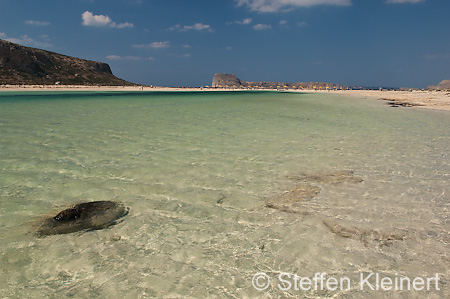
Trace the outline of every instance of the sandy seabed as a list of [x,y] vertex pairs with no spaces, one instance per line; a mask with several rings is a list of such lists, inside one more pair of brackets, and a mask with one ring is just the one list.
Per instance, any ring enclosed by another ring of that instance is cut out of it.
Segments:
[[[215,89],[208,92],[179,92],[174,89],[120,87],[83,89],[91,92],[37,91],[3,92],[0,113],[2,132],[1,168],[0,293],[6,298],[59,297],[112,298],[195,298],[202,297],[273,298],[285,297],[328,298],[449,298],[449,229],[448,215],[450,187],[449,112],[390,107],[382,98],[402,97],[402,92],[378,92],[342,91],[292,93],[260,92],[214,93]],[[111,229],[38,238],[26,233],[33,228],[34,218],[53,216],[68,205],[83,200],[118,200],[130,209],[130,214]],[[277,288],[280,272],[313,279],[316,273],[328,273],[329,278],[348,278],[351,284],[338,290],[285,291]],[[376,274],[390,282],[397,278],[440,277],[439,290],[419,291],[385,291],[359,288],[359,282],[375,273],[370,281],[373,286]],[[258,291],[252,285],[253,277],[263,271],[274,283],[267,291]],[[34,100],[20,100],[22,95],[46,95]]]

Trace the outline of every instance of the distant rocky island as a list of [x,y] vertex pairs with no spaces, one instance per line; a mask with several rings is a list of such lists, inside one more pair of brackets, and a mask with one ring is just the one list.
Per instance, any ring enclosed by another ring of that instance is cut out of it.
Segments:
[[84,85],[89,86],[93,85],[112,86],[128,86],[137,85],[121,79],[114,76],[109,65],[105,63],[76,58],[48,51],[23,46],[0,39],[0,85],[48,85],[52,84],[71,85]]
[[335,88],[340,89],[344,89],[348,87],[340,84],[329,83],[325,82],[298,82],[294,83],[278,82],[267,82],[247,81],[243,81],[238,78],[233,74],[228,74],[218,73],[214,75],[212,82],[212,87],[223,87],[246,88],[265,88],[272,89],[287,88],[291,89],[294,88],[317,89],[331,89]]

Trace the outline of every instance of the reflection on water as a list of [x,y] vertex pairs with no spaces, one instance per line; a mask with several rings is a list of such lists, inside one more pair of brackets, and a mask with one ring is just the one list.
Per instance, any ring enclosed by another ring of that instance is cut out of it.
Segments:
[[[448,297],[450,266],[449,244],[450,118],[448,113],[389,107],[380,102],[348,99],[342,96],[256,92],[216,93],[90,93],[73,92],[69,93],[0,93],[0,288],[3,297],[71,296],[96,298],[197,297],[277,297],[290,295],[309,298],[343,297],[400,298]],[[77,203],[102,200],[122,202],[131,209],[123,221],[107,229],[36,238],[32,224]],[[441,291],[380,291],[358,288],[360,274],[372,272],[388,277],[431,277],[439,274]],[[333,277],[349,277],[353,283],[349,290],[279,290],[276,276],[283,272],[309,277],[324,272]],[[266,291],[257,291],[252,285],[252,276],[258,272],[265,272],[273,280]]]

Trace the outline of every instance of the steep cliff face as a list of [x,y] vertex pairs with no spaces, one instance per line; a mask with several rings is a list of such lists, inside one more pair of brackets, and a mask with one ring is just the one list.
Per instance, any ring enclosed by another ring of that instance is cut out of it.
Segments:
[[450,80],[444,80],[439,83],[440,84],[434,85],[432,85],[428,86],[428,89],[441,90],[446,90],[450,89]]
[[26,47],[6,41],[0,40],[0,84],[54,84],[59,81],[62,84],[85,85],[134,85],[134,84],[118,78],[114,76],[108,64],[76,58],[47,51],[33,48]]

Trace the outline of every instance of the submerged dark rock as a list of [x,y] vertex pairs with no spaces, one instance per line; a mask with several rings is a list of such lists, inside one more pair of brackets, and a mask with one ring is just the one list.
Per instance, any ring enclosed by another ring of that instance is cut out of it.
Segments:
[[[337,171],[329,173],[317,174],[304,174],[293,176],[289,176],[287,178],[301,182],[294,186],[291,190],[270,198],[265,205],[266,208],[275,209],[283,212],[307,215],[311,214],[312,212],[305,210],[306,204],[317,197],[320,193],[321,189],[318,185],[326,184],[330,185],[334,185],[350,183],[359,183],[364,182],[362,178],[354,175],[353,171],[345,170],[341,171]],[[302,206],[300,210],[298,208],[301,204]]]
[[362,178],[354,175],[353,171],[344,170],[342,171],[338,171],[329,173],[319,174],[307,174],[295,176],[289,176],[290,179],[301,181],[310,182],[315,182],[325,184],[330,184],[335,185],[345,183],[358,183],[363,182]]
[[305,183],[295,185],[291,190],[275,196],[271,197],[265,205],[266,208],[275,209],[283,212],[290,213],[306,215],[310,215],[310,212],[303,209],[299,210],[296,206],[296,203],[300,203],[309,201],[317,197],[320,192],[320,188],[311,184]]
[[93,230],[102,229],[113,225],[121,218],[128,214],[128,208],[124,207],[121,203],[110,201],[95,201],[89,202],[81,203],[60,212],[55,216],[46,219],[39,224],[36,232],[38,236],[52,235],[57,234],[64,234],[86,230]]
[[326,227],[333,233],[339,236],[344,238],[348,238],[361,241],[364,246],[368,247],[371,242],[378,242],[380,246],[386,246],[391,245],[393,241],[404,241],[407,237],[403,232],[396,230],[392,230],[392,229],[381,231],[348,225],[340,224],[333,220],[324,219],[323,222]]

